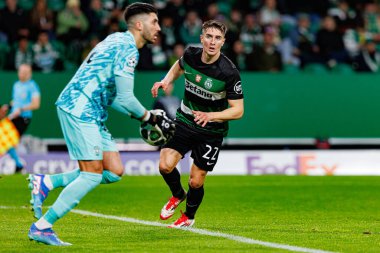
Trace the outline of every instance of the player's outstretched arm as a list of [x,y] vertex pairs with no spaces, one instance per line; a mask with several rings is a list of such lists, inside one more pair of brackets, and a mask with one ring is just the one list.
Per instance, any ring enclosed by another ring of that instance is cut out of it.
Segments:
[[194,115],[194,120],[197,124],[202,126],[203,127],[209,122],[211,121],[216,122],[221,122],[230,120],[234,120],[238,119],[242,117],[244,113],[244,99],[238,99],[236,100],[228,100],[229,105],[230,107],[222,111],[218,112],[210,112],[192,111]]
[[172,83],[180,77],[184,72],[184,70],[180,67],[178,59],[172,66],[170,70],[168,72],[163,80],[159,82],[154,83],[153,88],[152,86],[151,92],[153,97],[157,97],[158,93],[158,89],[161,88],[164,90],[166,90],[169,84]]
[[4,106],[3,104],[0,108],[0,120],[4,118],[6,115],[8,111],[9,107],[6,103]]
[[116,76],[115,79],[116,90],[117,94],[111,106],[113,108],[132,117],[141,120],[145,116],[147,111],[143,105],[139,101],[135,96],[133,91],[134,87],[134,80],[131,78],[119,76]]

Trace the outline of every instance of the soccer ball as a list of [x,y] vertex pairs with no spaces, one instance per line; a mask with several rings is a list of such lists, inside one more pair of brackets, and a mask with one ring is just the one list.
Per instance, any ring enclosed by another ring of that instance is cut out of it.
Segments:
[[164,135],[161,130],[157,125],[153,126],[152,125],[147,123],[143,123],[140,127],[140,135],[145,142],[153,146],[160,146],[166,143],[167,142],[167,138]]
[[[153,146],[160,146],[165,144],[168,140],[168,138],[164,135],[162,131],[159,127],[158,125],[152,126],[153,125],[146,123],[148,122],[145,122],[140,125],[140,135],[145,142]],[[153,110],[152,112],[156,114],[161,114],[159,115],[165,116],[165,112],[162,110]]]

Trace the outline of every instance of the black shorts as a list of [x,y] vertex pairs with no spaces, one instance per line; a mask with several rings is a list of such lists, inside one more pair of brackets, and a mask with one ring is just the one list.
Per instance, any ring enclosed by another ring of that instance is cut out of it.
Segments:
[[31,119],[30,118],[20,117],[16,117],[18,118],[14,118],[12,121],[18,131],[20,136],[24,135],[23,134],[27,129],[31,121]]
[[205,134],[200,133],[195,131],[189,127],[183,124],[176,122],[176,127],[175,134],[169,142],[162,147],[165,148],[169,148],[173,149],[177,151],[183,156],[190,150],[192,151],[191,156],[194,160],[194,164],[201,169],[207,171],[212,171],[218,159],[218,157],[223,140],[223,136],[217,136]]

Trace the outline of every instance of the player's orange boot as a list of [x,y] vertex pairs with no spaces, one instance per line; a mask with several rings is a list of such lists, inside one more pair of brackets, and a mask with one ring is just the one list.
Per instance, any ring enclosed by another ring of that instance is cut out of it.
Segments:
[[174,228],[188,228],[193,226],[195,222],[195,220],[193,219],[189,219],[181,210],[181,214],[182,214],[180,218],[172,224],[167,227]]
[[168,218],[172,217],[175,211],[175,210],[181,202],[183,202],[186,198],[186,191],[181,199],[176,197],[172,196],[169,200],[163,207],[161,211],[160,218],[163,220],[170,219]]

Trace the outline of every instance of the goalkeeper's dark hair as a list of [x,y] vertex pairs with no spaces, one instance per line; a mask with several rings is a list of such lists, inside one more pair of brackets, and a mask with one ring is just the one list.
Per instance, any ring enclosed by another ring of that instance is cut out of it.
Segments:
[[129,19],[134,16],[140,14],[144,13],[147,14],[153,13],[158,14],[158,12],[156,8],[152,5],[147,3],[137,2],[127,6],[124,12],[124,19],[127,23],[128,24]]
[[224,23],[217,20],[209,20],[205,22],[204,22],[202,26],[202,32],[204,32],[209,28],[213,28],[217,29],[225,36],[227,32],[227,27]]

